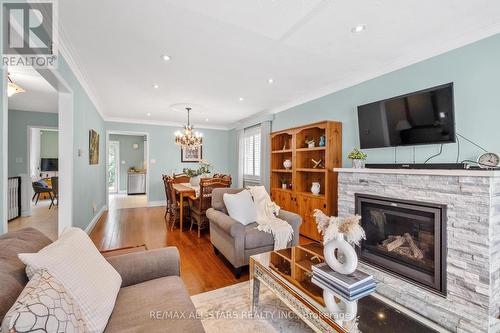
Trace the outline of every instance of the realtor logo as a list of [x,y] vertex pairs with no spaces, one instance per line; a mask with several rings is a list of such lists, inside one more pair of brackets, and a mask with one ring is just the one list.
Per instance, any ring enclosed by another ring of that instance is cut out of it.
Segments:
[[39,68],[51,68],[56,67],[57,53],[57,44],[55,19],[56,15],[55,11],[56,7],[54,1],[2,1],[2,14],[3,24],[2,26],[3,48],[2,62],[4,66],[29,66]]

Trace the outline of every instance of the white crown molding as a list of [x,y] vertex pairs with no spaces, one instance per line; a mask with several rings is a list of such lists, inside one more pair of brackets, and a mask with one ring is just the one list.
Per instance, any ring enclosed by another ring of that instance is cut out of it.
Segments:
[[58,33],[59,39],[59,51],[62,56],[75,76],[79,83],[85,91],[87,95],[94,105],[100,115],[104,120],[104,113],[102,105],[96,94],[94,92],[90,85],[88,77],[87,72],[82,64],[78,59],[71,42],[66,36],[64,32],[60,26]]
[[398,61],[390,63],[384,66],[379,67],[368,73],[358,78],[349,78],[339,81],[308,94],[304,95],[300,98],[271,109],[270,112],[274,114],[286,111],[294,107],[334,93],[342,90],[398,70],[449,52],[500,33],[500,22],[462,36],[454,40],[449,40],[445,43],[440,44],[437,48],[417,49],[410,58],[407,57]]
[[265,121],[273,121],[274,119],[274,114],[268,111],[262,111],[242,119],[234,123],[229,126],[230,129],[238,129],[250,127],[261,123]]
[[[181,122],[159,121],[155,120],[137,119],[131,118],[109,117],[104,117],[104,121],[107,122],[128,123],[135,124],[153,125],[160,126],[177,127],[181,127],[186,124]],[[205,125],[194,123],[193,124],[196,129],[206,129],[223,130],[227,130],[231,129],[227,126]]]

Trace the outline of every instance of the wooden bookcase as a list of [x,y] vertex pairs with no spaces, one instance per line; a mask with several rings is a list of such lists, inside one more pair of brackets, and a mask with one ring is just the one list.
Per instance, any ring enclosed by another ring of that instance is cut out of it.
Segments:
[[[303,220],[300,231],[302,235],[320,242],[321,238],[317,230],[313,215],[314,209],[321,209],[326,215],[337,215],[337,175],[332,169],[342,167],[342,123],[333,121],[323,121],[312,124],[271,133],[271,168],[270,179],[271,197],[281,208],[294,212],[302,216]],[[318,196],[311,193],[312,182],[320,182],[320,192]],[[311,159],[317,160],[323,159],[324,168],[313,168],[314,164]],[[308,148],[305,143],[306,139],[315,141],[315,148]],[[282,164],[287,159],[291,159],[292,167],[287,170]],[[319,143],[321,135],[325,137],[325,145],[320,148]],[[282,180],[286,181],[292,188],[282,189]]]

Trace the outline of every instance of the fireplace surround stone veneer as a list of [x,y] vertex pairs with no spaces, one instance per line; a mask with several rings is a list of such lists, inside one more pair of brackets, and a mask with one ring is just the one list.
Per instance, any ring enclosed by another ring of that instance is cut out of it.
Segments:
[[499,312],[500,308],[500,171],[434,170],[334,169],[338,172],[339,196],[339,216],[355,213],[355,194],[358,193],[407,200],[431,202],[447,206],[447,255],[446,259],[447,291],[445,296],[433,292],[362,262],[359,267],[371,274],[379,281],[377,292],[407,307],[454,332],[500,332]]

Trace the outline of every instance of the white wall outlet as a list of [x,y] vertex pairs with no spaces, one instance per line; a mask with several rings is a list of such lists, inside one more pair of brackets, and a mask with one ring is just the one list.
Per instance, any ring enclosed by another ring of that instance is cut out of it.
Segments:
[[93,202],[92,205],[93,213],[96,213],[97,211],[97,206],[95,202]]
[[156,159],[151,159],[150,162],[151,165],[155,165],[156,163]]
[[125,165],[126,163],[125,159],[124,161],[123,159],[121,162],[122,165]]

